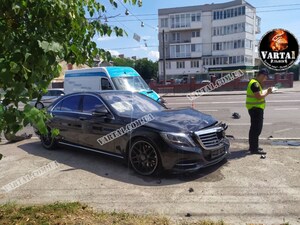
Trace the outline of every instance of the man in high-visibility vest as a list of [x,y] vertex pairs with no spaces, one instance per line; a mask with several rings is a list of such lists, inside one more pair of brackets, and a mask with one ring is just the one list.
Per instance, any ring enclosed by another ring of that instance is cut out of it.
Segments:
[[269,74],[268,69],[261,69],[255,78],[251,79],[248,85],[247,89],[246,106],[248,110],[251,120],[251,124],[249,132],[249,150],[251,154],[266,154],[261,147],[259,149],[259,137],[261,133],[263,126],[264,113],[265,105],[265,97],[273,92],[271,87],[264,91],[263,92],[262,86]]

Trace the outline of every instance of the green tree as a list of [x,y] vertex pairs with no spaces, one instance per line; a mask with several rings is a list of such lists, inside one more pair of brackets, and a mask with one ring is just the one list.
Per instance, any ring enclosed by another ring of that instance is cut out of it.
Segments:
[[[45,111],[40,111],[26,103],[32,99],[41,97],[41,91],[45,92],[51,80],[59,75],[62,70],[58,62],[64,61],[74,64],[92,64],[94,57],[109,58],[110,54],[105,52],[103,49],[98,49],[93,39],[95,35],[110,35],[114,33],[118,36],[122,36],[125,32],[120,27],[111,27],[106,24],[101,22],[101,16],[106,10],[104,5],[95,0],[69,0],[65,1],[53,0],[2,0],[0,7],[0,87],[4,92],[0,97],[4,101],[0,105],[0,134],[2,131],[14,133],[30,123],[35,124],[42,133],[47,132],[44,121],[47,119]],[[19,101],[25,104],[24,110],[18,110]],[[136,0],[121,0],[125,3],[129,3],[136,4]],[[115,7],[118,7],[117,3],[113,0],[108,1]],[[138,0],[139,6],[141,6],[141,0]]]
[[135,61],[135,65],[134,67],[143,78],[144,80],[155,79],[156,79],[158,70],[158,62],[152,62],[152,61],[145,58],[141,59],[139,59]]
[[145,58],[141,59],[135,60],[129,58],[125,58],[113,57],[112,59],[114,67],[115,66],[126,66],[134,68],[142,77],[144,80],[155,79],[156,79],[158,70],[158,62],[152,62],[152,61]]
[[113,61],[113,65],[116,66],[125,66],[132,67],[133,69],[134,65],[134,60],[127,58],[123,58],[115,57],[111,60]]
[[292,79],[297,80],[299,80],[299,64],[297,65],[298,64],[294,64],[289,70],[288,68],[288,72],[293,72],[294,74],[294,78]]

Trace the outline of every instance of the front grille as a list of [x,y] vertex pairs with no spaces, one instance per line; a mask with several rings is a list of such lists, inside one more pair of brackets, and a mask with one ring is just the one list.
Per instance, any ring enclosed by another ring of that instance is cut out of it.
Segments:
[[218,128],[214,128],[203,130],[196,132],[195,132],[198,137],[198,140],[201,146],[205,149],[212,149],[220,146],[221,141],[223,137],[223,132],[224,132],[222,127],[216,127]]
[[220,142],[216,133],[211,133],[207,134],[199,135],[199,137],[202,143],[205,147],[206,148],[210,148],[218,146]]

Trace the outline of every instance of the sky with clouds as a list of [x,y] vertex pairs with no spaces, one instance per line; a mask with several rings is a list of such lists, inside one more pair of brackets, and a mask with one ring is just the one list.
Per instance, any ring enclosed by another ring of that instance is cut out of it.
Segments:
[[[128,36],[121,37],[117,37],[113,35],[110,37],[97,37],[96,40],[98,47],[108,50],[114,55],[124,54],[126,58],[134,56],[138,58],[147,58],[153,61],[157,61],[159,57],[158,48],[158,9],[166,8],[190,6],[217,3],[229,2],[225,0],[187,0],[183,1],[167,0],[143,0],[143,4],[141,8],[136,5],[125,4],[120,0],[115,0],[119,8],[115,8],[110,5],[109,0],[100,0],[101,3],[106,6],[107,12],[102,15],[103,21],[104,22],[106,16],[107,25],[122,27],[126,32]],[[247,2],[256,8],[257,14],[261,19],[261,33],[257,35],[258,41],[267,31],[277,28],[282,28],[291,32],[298,40],[300,36],[300,20],[299,16],[300,8],[300,1],[294,0],[263,0],[248,0]],[[139,42],[132,37],[136,34],[140,36],[140,40]],[[125,15],[126,9],[129,14],[130,15]]]

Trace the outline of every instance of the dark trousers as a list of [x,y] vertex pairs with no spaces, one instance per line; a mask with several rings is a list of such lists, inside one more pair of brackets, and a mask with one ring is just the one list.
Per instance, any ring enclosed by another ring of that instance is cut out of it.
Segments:
[[251,122],[251,124],[249,132],[249,150],[252,151],[257,151],[259,146],[258,141],[259,143],[259,137],[261,133],[263,126],[263,120],[264,110],[260,108],[250,108],[252,109],[248,110],[250,116]]

